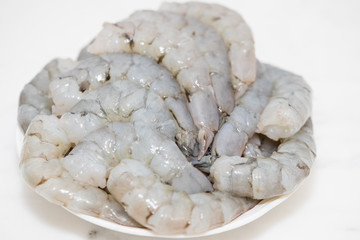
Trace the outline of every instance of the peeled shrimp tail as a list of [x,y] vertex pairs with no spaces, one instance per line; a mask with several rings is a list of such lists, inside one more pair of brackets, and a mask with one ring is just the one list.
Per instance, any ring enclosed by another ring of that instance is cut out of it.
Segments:
[[210,175],[214,182],[214,189],[230,193],[235,196],[248,197],[256,199],[261,199],[273,197],[291,192],[309,173],[315,157],[315,146],[312,134],[311,120],[308,120],[306,124],[293,136],[283,140],[278,147],[276,152],[272,153],[270,157],[260,156],[256,158],[250,157],[240,157],[236,156],[232,157],[223,156],[215,161],[210,170]]

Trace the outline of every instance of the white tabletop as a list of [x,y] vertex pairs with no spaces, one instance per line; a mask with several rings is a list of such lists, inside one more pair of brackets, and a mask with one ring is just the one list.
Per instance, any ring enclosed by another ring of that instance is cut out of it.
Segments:
[[[252,28],[256,42],[256,51],[258,59],[294,72],[303,76],[313,88],[314,96],[313,118],[318,155],[310,175],[303,185],[286,201],[259,219],[241,228],[218,235],[202,238],[207,240],[219,239],[360,239],[360,106],[360,1],[297,0],[293,1],[280,0],[272,1],[261,0],[249,1],[241,0],[219,2],[240,12]],[[1,239],[76,240],[86,239],[129,240],[142,239],[135,236],[122,234],[103,229],[80,219],[59,207],[49,203],[32,191],[24,182],[19,172],[15,135],[18,97],[23,85],[27,82],[51,59],[57,57],[76,57],[80,48],[89,42],[101,28],[103,21],[113,22],[124,18],[135,10],[144,9],[156,9],[161,1],[120,1],[112,0],[102,1],[76,0],[36,1],[14,0],[0,2],[0,32],[1,110],[1,142],[0,146],[3,165],[0,169],[1,190],[0,225]]]

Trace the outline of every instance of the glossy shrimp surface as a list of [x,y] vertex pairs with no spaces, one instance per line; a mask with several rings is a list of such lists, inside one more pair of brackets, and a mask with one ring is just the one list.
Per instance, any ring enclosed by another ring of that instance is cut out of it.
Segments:
[[[103,29],[96,38],[94,42],[87,48],[89,52],[95,54],[118,52],[138,53],[151,57],[166,67],[178,81],[183,91],[187,96],[189,109],[195,124],[199,130],[198,139],[200,151],[199,158],[203,156],[213,139],[214,132],[218,130],[219,124],[219,115],[216,97],[221,110],[230,112],[234,104],[232,89],[228,83],[230,83],[229,72],[224,45],[220,37],[198,21],[174,13],[150,11],[140,11],[133,14],[127,19],[121,22],[114,24],[105,24]],[[209,36],[208,35],[212,36],[212,44],[203,44]],[[217,50],[215,55],[214,48]],[[216,57],[220,54],[220,58]]]
[[249,27],[242,17],[234,11],[218,4],[209,4],[197,2],[189,2],[184,4],[171,2],[162,3],[160,10],[176,12],[196,19],[216,30],[221,35],[225,42],[228,50],[228,56],[231,65],[232,83],[237,98],[243,95],[249,85],[255,81],[256,73],[256,60],[253,36]]
[[159,234],[199,234],[226,224],[253,208],[263,199],[268,199],[290,193],[309,175],[316,153],[311,121],[311,88],[302,77],[256,60],[253,36],[249,27],[241,16],[232,10],[216,4],[191,2],[187,3],[164,3],[158,11],[150,10],[138,11],[116,23],[105,23],[102,30],[81,52],[77,60],[54,59],[24,87],[19,100],[18,122],[24,133],[20,167],[25,180],[35,191],[49,201],[74,211],[128,226],[148,229]]

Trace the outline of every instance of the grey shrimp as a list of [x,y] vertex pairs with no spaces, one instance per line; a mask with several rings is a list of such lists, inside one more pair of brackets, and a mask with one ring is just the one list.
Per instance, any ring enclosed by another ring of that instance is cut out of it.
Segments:
[[41,195],[50,201],[67,207],[72,210],[95,216],[111,219],[116,218],[116,221],[125,224],[136,223],[126,215],[120,214],[123,210],[121,206],[115,202],[102,190],[106,185],[107,178],[110,172],[122,158],[130,156],[147,162],[164,181],[169,182],[176,190],[192,193],[212,190],[212,186],[206,177],[189,163],[174,142],[145,123],[140,121],[133,124],[117,122],[112,123],[92,112],[84,112],[78,113],[71,112],[63,114],[60,119],[53,115],[39,115],[33,119],[25,136],[22,152],[21,168],[26,181]]
[[160,10],[179,13],[194,18],[215,29],[223,38],[228,49],[228,54],[231,66],[232,78],[232,83],[233,87],[236,91],[236,99],[242,96],[245,92],[250,84],[255,81],[256,73],[256,61],[254,43],[252,33],[249,27],[242,17],[238,13],[218,4],[210,4],[197,2],[179,3],[172,2],[170,3],[166,2],[161,5]]
[[214,188],[217,190],[230,193],[235,196],[248,197],[256,199],[263,199],[285,194],[291,192],[309,173],[315,157],[316,151],[312,133],[312,127],[311,120],[308,120],[306,124],[292,137],[282,140],[276,151],[272,153],[270,157],[261,156],[255,157],[243,157],[235,156],[231,157],[225,156],[216,159],[210,170],[211,176],[214,182]]
[[272,83],[274,79],[270,78],[267,73],[272,67],[258,63],[257,78],[255,82],[250,86],[248,90],[238,101],[236,106],[231,114],[227,117],[225,122],[215,136],[212,146],[212,155],[223,156],[241,156],[248,140],[255,132],[260,116],[270,97],[272,88]]
[[295,134],[304,124],[311,115],[312,103],[311,87],[306,83],[302,77],[286,71],[276,68],[269,68],[269,77],[274,79],[273,90],[272,95],[267,105],[260,116],[256,131],[263,134],[276,141],[282,138],[287,138]]
[[[186,105],[186,100],[181,92],[180,87],[168,71],[149,58],[141,55],[119,54],[106,54],[99,56],[91,56],[79,62],[78,66],[70,72],[53,82],[49,87],[54,99],[54,104],[53,108],[55,113],[66,112],[75,107],[78,112],[84,107],[89,108],[89,103],[99,106],[98,102],[104,100],[102,108],[117,108],[117,111],[123,112],[108,112],[108,117],[116,117],[123,116],[123,119],[132,119],[143,117],[156,124],[162,129],[161,131],[172,139],[175,138],[178,144],[186,155],[197,155],[198,149],[196,140],[197,130],[193,122],[189,111]],[[114,94],[115,98],[120,96],[122,104],[115,106],[116,102],[107,100],[109,94]],[[138,111],[139,105],[135,110],[129,101],[133,100],[144,107]],[[135,91],[139,99],[134,99],[129,97]],[[128,115],[134,111],[134,116]],[[65,95],[63,89],[67,89]],[[90,97],[94,101],[88,101]],[[151,109],[155,110],[151,113]],[[163,123],[163,127],[159,126]],[[156,115],[161,112],[161,115]],[[105,86],[109,84],[112,86]]]
[[81,184],[73,179],[69,173],[64,168],[61,163],[61,158],[68,153],[71,148],[83,137],[90,132],[105,126],[106,122],[91,113],[85,115],[81,114],[65,114],[59,119],[53,115],[37,115],[31,122],[24,139],[24,144],[22,150],[20,167],[23,175],[27,183],[38,193],[49,201],[67,208],[73,211],[82,213],[116,222],[123,225],[140,227],[140,225],[130,217],[126,213],[123,207],[109,195],[102,190],[93,186]]
[[[211,80],[211,68],[201,52],[194,38],[198,35],[186,30],[186,25],[189,24],[187,18],[176,14],[162,12],[146,11],[141,11],[134,14],[124,21],[114,24],[105,24],[103,29],[96,38],[94,42],[88,47],[89,53],[98,54],[113,52],[122,52],[137,53],[149,56],[165,66],[176,78],[183,90],[188,96],[188,101],[189,109],[195,124],[199,130],[198,139],[200,147],[199,158],[202,157],[213,139],[214,131],[217,131],[219,126],[219,115],[215,95],[218,90],[214,91]],[[220,91],[231,89],[225,87]],[[231,109],[231,107],[222,107],[225,109]],[[219,101],[221,95],[218,93]]]
[[241,198],[233,197],[229,194],[217,191],[210,193],[205,192],[189,194],[185,192],[178,191],[171,186],[164,184],[158,176],[143,162],[132,159],[124,159],[119,165],[114,168],[110,174],[107,187],[116,200],[122,203],[129,215],[133,217],[136,221],[158,233],[164,234],[185,233],[191,234],[204,232],[227,223],[256,205],[258,201],[246,198]]

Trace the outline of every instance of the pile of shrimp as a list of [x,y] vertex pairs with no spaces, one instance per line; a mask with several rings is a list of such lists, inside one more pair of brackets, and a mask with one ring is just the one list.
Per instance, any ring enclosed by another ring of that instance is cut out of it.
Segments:
[[259,62],[255,56],[254,41],[250,28],[238,13],[219,5],[193,2],[185,3],[164,3],[158,11],[138,11],[118,23],[105,23],[102,29],[92,42],[81,51],[78,60],[56,59],[47,64],[22,91],[19,104],[18,121],[25,135],[22,150],[20,166],[25,180],[38,193],[49,201],[74,211],[105,219],[123,225],[150,229],[159,234],[192,234],[201,233],[228,223],[253,207],[261,200],[290,193],[309,173],[315,157],[315,147],[312,135],[311,112],[311,89],[301,77],[273,66]]

